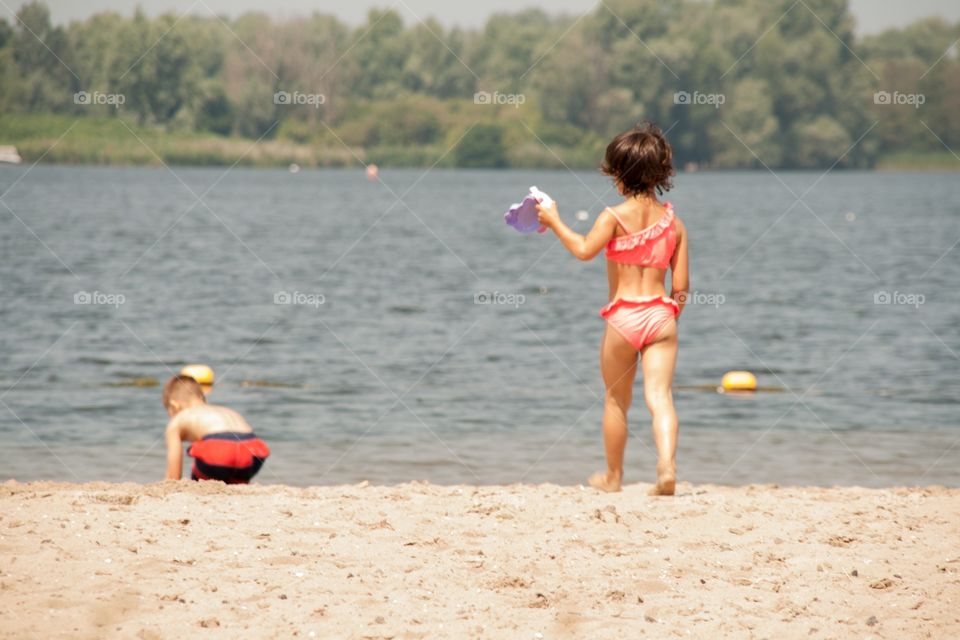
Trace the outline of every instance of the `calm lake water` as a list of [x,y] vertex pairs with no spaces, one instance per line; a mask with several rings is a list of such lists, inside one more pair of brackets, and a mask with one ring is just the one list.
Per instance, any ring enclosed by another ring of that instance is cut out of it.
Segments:
[[[606,179],[592,172],[383,170],[381,184],[366,181],[361,171],[124,168],[0,167],[0,297],[0,447],[0,478],[153,482],[164,474],[164,415],[158,386],[133,386],[137,378],[164,380],[188,361],[209,363],[219,376],[212,400],[240,410],[274,450],[257,481],[303,485],[361,481],[463,483],[555,482],[574,485],[603,464],[600,427],[602,388],[597,364],[606,286],[602,257],[585,265],[567,255],[552,236],[522,236],[502,224],[502,213],[534,183],[558,199],[563,217],[585,231],[604,205],[618,202]],[[669,197],[691,233],[693,303],[682,316],[676,399],[681,422],[679,473],[693,482],[888,486],[960,483],[960,195],[957,174],[756,172],[680,174]],[[655,458],[645,407],[632,411],[627,481],[651,480]],[[711,390],[728,369],[752,369],[763,386],[783,389],[749,396],[722,395]],[[285,291],[296,304],[274,304]],[[93,304],[74,303],[86,291]],[[476,304],[486,291],[492,304]]]

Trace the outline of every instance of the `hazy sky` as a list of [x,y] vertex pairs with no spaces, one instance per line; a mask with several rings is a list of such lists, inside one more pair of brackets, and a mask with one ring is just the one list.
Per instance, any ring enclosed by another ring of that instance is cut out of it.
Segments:
[[[268,2],[261,0],[46,0],[56,23],[64,23],[104,10],[113,10],[129,15],[138,4],[152,15],[168,11],[180,13],[189,10],[203,14],[212,11],[220,14],[235,15],[250,10],[261,10],[280,17],[302,15],[317,11],[334,14],[350,24],[363,23],[368,9],[395,5],[408,22],[432,16],[444,24],[471,27],[482,25],[490,14],[497,12],[513,12],[526,7],[539,7],[553,12],[579,14],[589,11],[597,4],[597,0],[484,0],[468,2],[445,0],[272,0]],[[960,21],[960,0],[850,0],[851,9],[857,20],[859,33],[875,33],[888,27],[910,22],[921,17],[940,15],[953,22]],[[24,4],[24,0],[0,0],[0,16],[10,17],[12,12]]]

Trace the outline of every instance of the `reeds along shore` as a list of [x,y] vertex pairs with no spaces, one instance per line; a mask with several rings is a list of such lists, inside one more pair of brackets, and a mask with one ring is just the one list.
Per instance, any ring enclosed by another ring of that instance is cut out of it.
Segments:
[[[457,137],[430,145],[402,145],[348,146],[321,127],[314,132],[319,138],[299,140],[279,133],[258,141],[236,136],[226,137],[213,134],[143,127],[106,117],[74,117],[57,115],[5,114],[0,121],[0,145],[15,145],[25,163],[101,165],[130,166],[200,166],[287,167],[293,163],[303,167],[359,167],[364,163],[375,163],[383,167],[449,168],[456,166],[456,156],[450,150]],[[534,139],[507,147],[505,155],[506,166],[519,169],[572,169],[594,171],[603,151],[602,141],[571,147],[553,144],[546,148]],[[960,160],[945,150],[931,152],[897,152],[881,156],[874,167],[878,170],[903,171],[960,171]],[[710,165],[697,165],[698,169],[710,169]]]

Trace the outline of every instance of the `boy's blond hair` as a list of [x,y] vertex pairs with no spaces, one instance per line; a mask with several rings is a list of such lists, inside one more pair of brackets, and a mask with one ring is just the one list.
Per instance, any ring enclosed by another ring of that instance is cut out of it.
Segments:
[[201,385],[192,377],[184,375],[177,375],[170,378],[164,386],[163,390],[162,399],[164,407],[169,409],[171,401],[176,402],[180,407],[187,405],[192,401],[197,400],[203,403],[205,399]]

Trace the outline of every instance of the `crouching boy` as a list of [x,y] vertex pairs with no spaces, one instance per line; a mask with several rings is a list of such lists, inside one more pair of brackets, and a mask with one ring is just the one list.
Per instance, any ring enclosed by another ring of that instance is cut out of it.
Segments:
[[270,452],[269,447],[253,433],[253,429],[240,414],[226,407],[207,404],[201,385],[188,375],[173,376],[164,386],[162,400],[170,419],[166,428],[167,462],[166,479],[179,481],[182,472],[183,442],[189,442],[188,455],[194,458],[192,480],[219,480],[229,484],[247,484],[260,469]]

